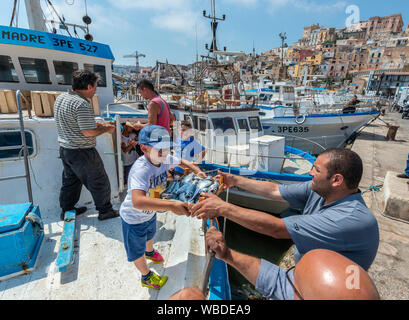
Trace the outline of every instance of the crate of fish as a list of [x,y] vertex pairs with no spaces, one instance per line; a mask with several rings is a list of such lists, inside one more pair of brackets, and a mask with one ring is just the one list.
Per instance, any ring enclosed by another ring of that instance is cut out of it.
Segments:
[[223,188],[223,182],[222,177],[213,177],[209,176],[205,178],[202,178],[194,175],[194,173],[191,173],[181,177],[176,177],[169,185],[161,194],[161,199],[174,200],[178,200],[183,202],[196,203],[198,202],[202,193],[210,193],[218,195],[220,194]]

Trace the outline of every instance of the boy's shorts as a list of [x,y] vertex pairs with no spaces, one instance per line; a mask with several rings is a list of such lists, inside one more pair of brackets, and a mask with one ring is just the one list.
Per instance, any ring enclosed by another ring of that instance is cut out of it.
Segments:
[[128,262],[132,262],[138,259],[144,255],[146,250],[146,242],[154,238],[156,231],[156,213],[149,221],[139,224],[127,224],[121,217],[124,243],[127,256]]

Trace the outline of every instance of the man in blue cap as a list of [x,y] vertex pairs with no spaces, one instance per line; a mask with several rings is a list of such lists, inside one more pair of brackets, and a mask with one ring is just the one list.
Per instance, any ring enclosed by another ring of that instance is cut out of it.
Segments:
[[159,290],[167,282],[167,276],[160,276],[148,268],[146,258],[158,264],[163,262],[163,258],[159,252],[153,248],[153,241],[156,230],[156,211],[171,211],[177,215],[190,215],[188,210],[187,203],[160,199],[158,190],[166,186],[169,169],[179,164],[186,166],[199,176],[206,176],[197,166],[190,162],[173,157],[169,154],[172,143],[168,131],[163,127],[156,125],[148,125],[139,132],[139,143],[144,156],[140,157],[133,165],[129,174],[127,195],[121,206],[120,211],[125,248],[129,262],[133,262],[142,275],[141,282],[142,286]]

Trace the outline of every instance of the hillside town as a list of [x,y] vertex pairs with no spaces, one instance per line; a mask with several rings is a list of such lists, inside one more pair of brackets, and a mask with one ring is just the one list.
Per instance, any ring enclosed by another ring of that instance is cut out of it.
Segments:
[[[258,76],[263,75],[274,81],[290,81],[298,85],[306,85],[331,89],[344,89],[356,94],[372,94],[377,93],[387,97],[393,97],[399,87],[409,86],[409,24],[406,28],[401,14],[395,14],[385,17],[372,17],[367,21],[361,21],[343,29],[322,26],[319,23],[304,27],[301,38],[295,43],[291,45],[285,43],[286,35],[279,34],[282,38],[282,46],[259,54],[253,52],[244,56],[234,58],[234,69],[240,72],[241,79],[257,81]],[[190,65],[172,65],[172,68],[162,69],[160,75],[160,83],[167,84],[180,85],[183,80],[193,80],[195,67],[203,62],[197,62]],[[169,63],[158,63],[155,67],[138,68],[137,79],[149,78],[157,82],[159,65],[170,65]],[[114,66],[114,73],[125,81],[135,79],[135,66]],[[211,77],[211,73],[204,76]]]

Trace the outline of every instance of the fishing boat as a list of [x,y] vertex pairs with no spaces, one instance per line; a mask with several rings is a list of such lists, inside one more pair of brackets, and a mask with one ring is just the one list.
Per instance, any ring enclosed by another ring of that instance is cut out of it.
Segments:
[[[64,221],[60,221],[59,194],[63,167],[58,155],[57,131],[52,107],[56,97],[71,87],[71,73],[76,69],[86,69],[98,73],[100,78],[96,96],[91,102],[97,121],[115,120],[116,130],[114,134],[105,134],[97,138],[97,149],[101,157],[111,185],[111,202],[118,209],[123,189],[123,166],[120,154],[121,121],[126,122],[126,116],[104,117],[114,103],[112,83],[112,66],[114,58],[109,45],[39,30],[30,25],[30,29],[0,26],[0,61],[2,69],[0,73],[0,167],[0,299],[166,299],[177,290],[190,286],[202,287],[208,299],[230,299],[227,279],[222,285],[214,282],[215,277],[228,279],[226,265],[221,261],[210,264],[210,258],[205,251],[204,234],[201,221],[193,218],[176,216],[170,212],[159,212],[155,244],[166,260],[164,265],[152,266],[153,270],[169,277],[167,284],[159,291],[141,287],[139,283],[139,275],[132,263],[127,263],[122,237],[120,218],[99,222],[90,193],[84,189],[77,205],[89,207],[87,213],[76,218],[72,211]],[[27,235],[27,230],[34,230],[41,235],[32,250],[21,255],[24,245],[17,241],[1,242],[16,232]],[[128,113],[131,108],[137,119],[146,119],[146,110],[137,103],[114,104],[118,112]],[[31,21],[43,16],[39,1],[31,0],[27,9]],[[8,265],[12,256],[18,255],[23,260],[16,260],[12,269]],[[10,211],[15,222],[11,227],[8,223],[11,218]]]
[[352,113],[345,110],[346,104],[352,97],[343,92],[330,92],[324,88],[298,88],[293,85],[278,82],[267,86],[254,89],[249,89],[244,92],[246,99],[249,97],[254,99],[253,105],[260,110],[259,113],[265,134],[284,136],[288,145],[307,151],[316,155],[324,149],[343,147],[354,139],[356,132],[369,123],[375,120],[380,114],[380,109],[373,97],[359,97],[360,102]]

